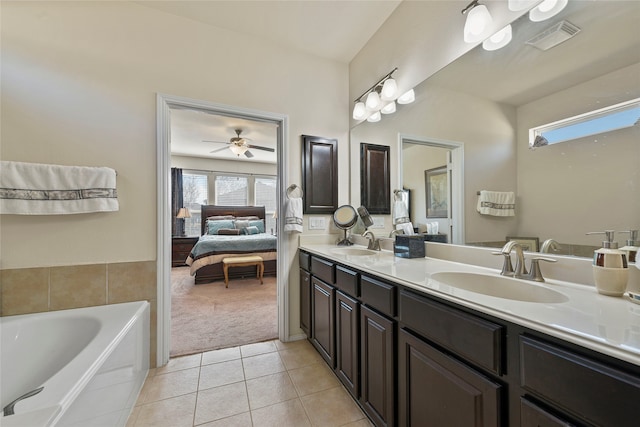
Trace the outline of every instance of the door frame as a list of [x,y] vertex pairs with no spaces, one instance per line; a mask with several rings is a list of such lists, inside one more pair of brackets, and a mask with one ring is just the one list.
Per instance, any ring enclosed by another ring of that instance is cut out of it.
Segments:
[[464,144],[460,142],[442,140],[433,138],[421,137],[413,136],[405,134],[398,134],[399,153],[398,158],[398,180],[401,188],[403,181],[403,143],[409,143],[420,144],[440,148],[448,149],[450,153],[451,171],[451,205],[450,203],[452,228],[450,243],[457,244],[464,244],[465,240],[464,195]]
[[[282,212],[283,198],[286,190],[285,185],[288,181],[288,156],[286,151],[288,134],[288,116],[281,114],[250,109],[159,93],[156,98],[157,106],[157,167],[157,286],[157,351],[156,364],[161,367],[168,362],[170,353],[171,287],[170,271],[171,267],[171,246],[170,171],[171,158],[170,145],[170,108],[187,108],[211,112],[216,114],[277,124],[277,207]],[[279,232],[277,239],[277,282],[278,334],[279,340],[286,341],[289,334],[288,287],[285,278],[288,274],[287,265],[288,249]],[[283,215],[276,218],[278,230],[283,230]]]

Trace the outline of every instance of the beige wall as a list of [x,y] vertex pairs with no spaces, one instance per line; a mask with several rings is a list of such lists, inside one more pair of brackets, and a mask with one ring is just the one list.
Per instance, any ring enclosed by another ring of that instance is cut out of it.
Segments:
[[[518,229],[519,235],[539,236],[541,242],[548,238],[567,243],[598,246],[605,236],[585,236],[585,232],[609,230],[620,231],[638,227],[640,216],[640,193],[638,187],[638,169],[640,162],[640,127],[634,127],[556,144],[534,150],[528,150],[528,128],[542,125],[635,98],[640,96],[640,63],[559,92],[518,108],[518,147],[517,151],[518,191],[520,204]],[[616,235],[616,240],[622,245],[629,235]]]
[[237,173],[272,175],[277,175],[277,165],[273,164],[252,162],[229,160],[222,160],[172,155],[171,158],[171,167],[179,167],[177,168],[205,171],[213,171]]
[[[339,139],[339,180],[348,183],[348,105],[344,96],[348,91],[348,65],[281,48],[266,41],[171,15],[131,2],[1,2],[1,48],[1,159],[67,165],[108,166],[116,169],[120,211],[113,213],[61,216],[23,216],[5,215],[1,217],[0,269],[12,269],[144,261],[156,260],[156,94],[161,93],[289,115],[288,151],[291,183],[301,183],[301,134],[320,135]],[[299,332],[297,314],[297,272],[289,274],[292,334]],[[286,265],[295,264],[297,238],[286,237],[291,258]],[[348,188],[340,187],[341,200],[348,199]]]

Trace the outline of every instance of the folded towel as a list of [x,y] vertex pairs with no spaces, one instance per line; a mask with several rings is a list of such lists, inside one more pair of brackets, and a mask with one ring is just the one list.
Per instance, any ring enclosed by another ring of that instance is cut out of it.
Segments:
[[480,214],[498,216],[515,216],[515,194],[512,192],[501,192],[481,190],[479,198],[478,196],[477,210]]
[[117,211],[119,207],[117,198],[116,185],[116,170],[104,167],[88,167],[52,165],[6,161],[0,161],[0,214],[22,214],[26,215],[69,214],[111,211]]
[[400,200],[395,200],[393,207],[393,225],[400,224],[411,222],[408,211],[407,206],[404,201]]
[[295,232],[302,233],[303,231],[303,227],[302,210],[303,206],[302,202],[302,198],[291,198],[287,200],[285,208],[285,221],[284,230],[291,233]]

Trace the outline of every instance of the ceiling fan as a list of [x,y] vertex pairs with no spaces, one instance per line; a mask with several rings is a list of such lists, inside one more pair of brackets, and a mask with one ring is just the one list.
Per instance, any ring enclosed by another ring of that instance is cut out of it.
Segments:
[[250,144],[249,143],[251,140],[248,138],[241,137],[242,129],[235,129],[236,136],[231,138],[229,142],[213,141],[203,140],[203,142],[219,143],[228,145],[228,147],[224,147],[211,151],[210,153],[220,152],[228,148],[235,154],[239,157],[239,156],[244,154],[247,158],[251,158],[255,156],[248,149],[255,149],[272,152],[276,150],[273,148],[266,147]]

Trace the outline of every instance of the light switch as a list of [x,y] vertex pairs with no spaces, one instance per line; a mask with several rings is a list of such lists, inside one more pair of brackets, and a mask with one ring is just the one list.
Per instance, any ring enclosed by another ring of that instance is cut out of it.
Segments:
[[310,217],[309,220],[309,229],[312,230],[323,230],[326,228],[326,224],[325,219],[324,217]]

